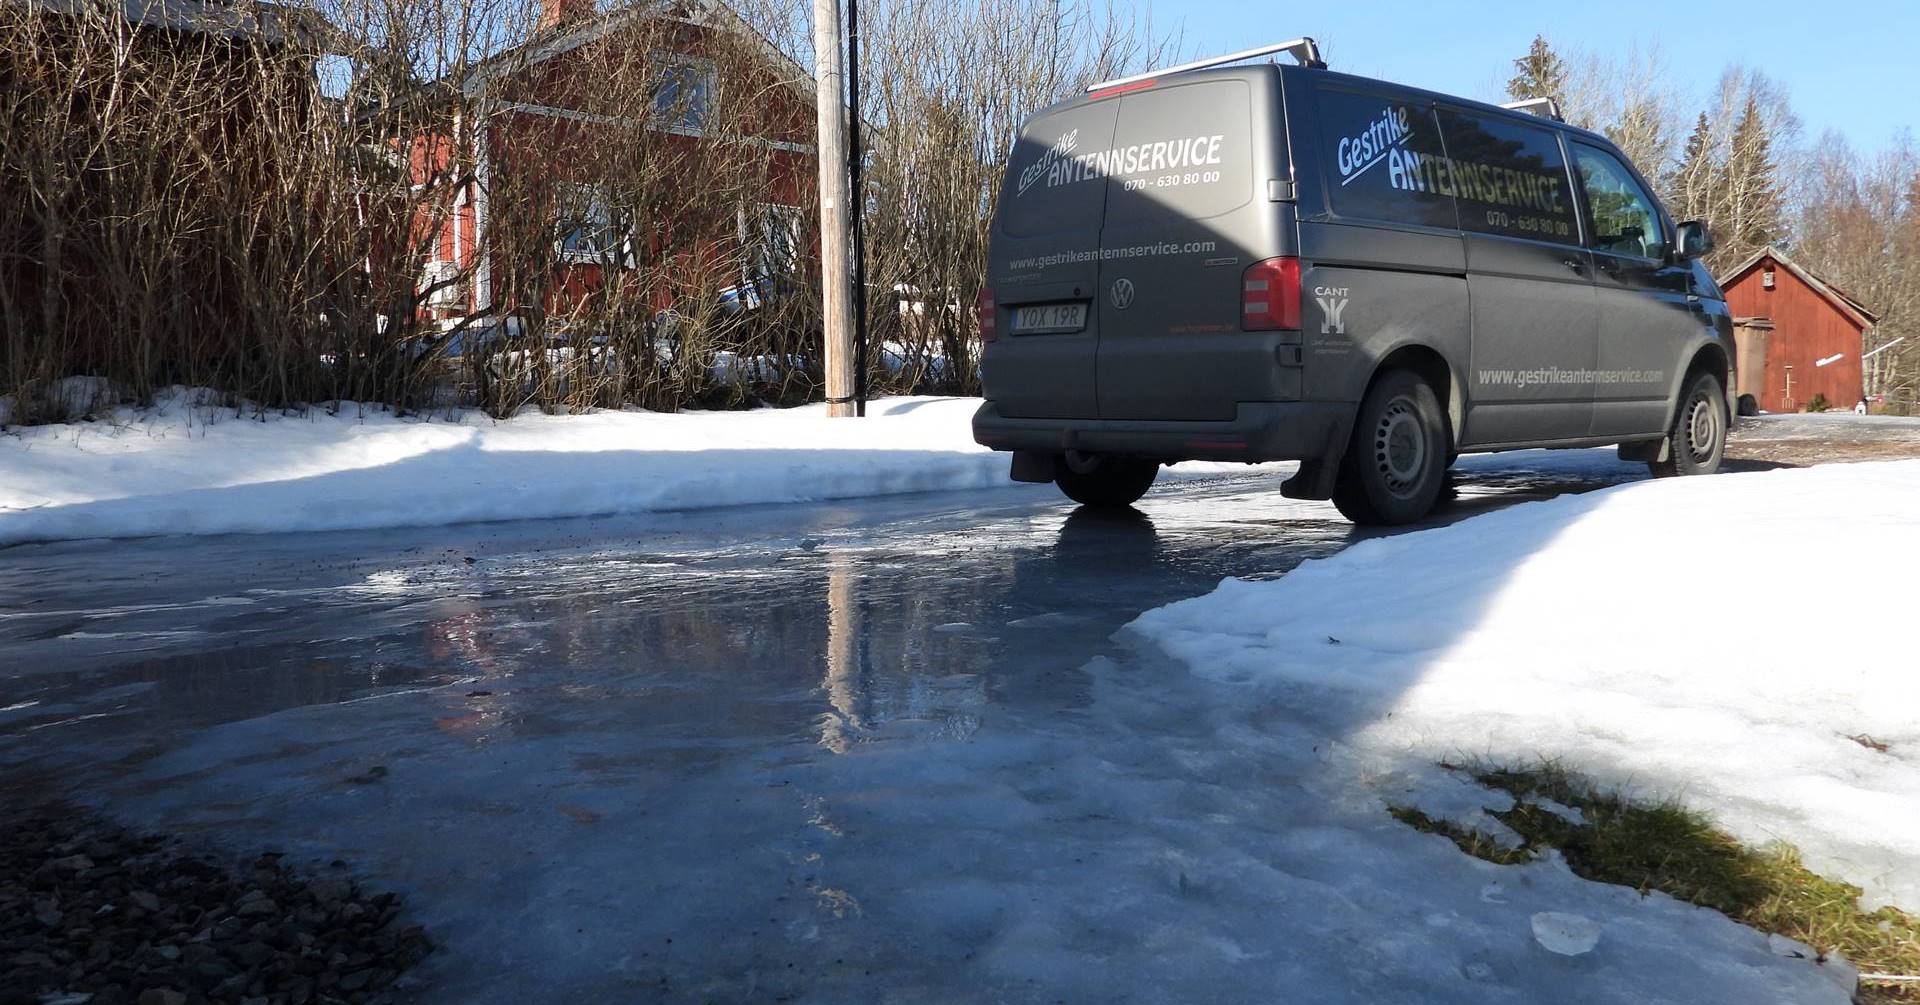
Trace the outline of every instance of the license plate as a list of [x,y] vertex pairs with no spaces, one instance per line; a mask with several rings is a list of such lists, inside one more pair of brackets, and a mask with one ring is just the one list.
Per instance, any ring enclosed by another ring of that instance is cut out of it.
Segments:
[[1015,308],[1012,331],[1023,334],[1075,332],[1085,329],[1087,306],[1086,302],[1023,305]]

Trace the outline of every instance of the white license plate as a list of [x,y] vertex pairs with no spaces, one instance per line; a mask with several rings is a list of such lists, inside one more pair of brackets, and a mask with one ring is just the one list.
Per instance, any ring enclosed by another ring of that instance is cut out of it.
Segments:
[[1085,302],[1025,305],[1016,308],[1013,321],[1013,332],[1025,334],[1075,332],[1085,329],[1087,306]]

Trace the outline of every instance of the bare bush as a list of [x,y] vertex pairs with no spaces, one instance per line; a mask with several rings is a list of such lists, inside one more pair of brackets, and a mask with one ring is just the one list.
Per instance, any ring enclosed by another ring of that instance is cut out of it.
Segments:
[[[12,422],[67,418],[76,386],[139,401],[174,383],[210,387],[270,408],[355,399],[410,409],[473,403],[493,411],[805,401],[820,394],[821,339],[809,69],[801,59],[807,27],[797,0],[596,9],[582,0],[317,0],[315,9],[215,6],[136,24],[101,0],[7,0],[0,8],[0,302],[0,396],[12,396]],[[1099,77],[1127,71],[1172,47],[1130,18],[1077,0],[990,0],[973,7],[905,0],[868,10],[868,180],[860,199],[868,240],[871,384],[875,391],[977,389],[974,300],[999,178],[1021,118]]]
[[1824,135],[1808,155],[1800,180],[1798,233],[1795,254],[1812,268],[1879,312],[1879,322],[1867,333],[1865,351],[1891,346],[1864,362],[1864,393],[1883,396],[1889,408],[1912,411],[1920,381],[1920,155],[1907,140],[1869,159],[1856,155],[1842,136]]
[[882,6],[873,19],[863,73],[872,84],[863,114],[877,125],[864,201],[874,358],[889,366],[873,376],[896,390],[931,387],[977,394],[977,328],[972,306],[985,278],[987,240],[1000,183],[1019,125],[1031,113],[1097,82],[1169,59],[1178,41],[1127,14],[1080,0],[985,0],[972,6],[901,0]]

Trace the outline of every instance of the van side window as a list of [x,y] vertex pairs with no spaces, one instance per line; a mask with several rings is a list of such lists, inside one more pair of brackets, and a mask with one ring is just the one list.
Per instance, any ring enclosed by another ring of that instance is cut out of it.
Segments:
[[1579,238],[1566,164],[1556,132],[1501,117],[1442,108],[1440,117],[1450,171],[1447,179],[1459,201],[1460,226],[1467,231],[1577,245]]
[[1438,185],[1436,167],[1443,153],[1431,107],[1424,103],[1362,92],[1320,88],[1317,95],[1332,210],[1338,216],[1454,229],[1456,224],[1453,198]]
[[1575,158],[1587,205],[1592,247],[1596,250],[1656,260],[1664,257],[1666,244],[1657,212],[1651,199],[1629,169],[1611,154],[1584,144],[1574,143]]

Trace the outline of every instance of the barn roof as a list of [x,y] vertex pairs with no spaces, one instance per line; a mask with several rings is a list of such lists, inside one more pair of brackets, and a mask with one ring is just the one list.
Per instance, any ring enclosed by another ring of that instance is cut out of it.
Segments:
[[1863,330],[1877,323],[1879,316],[1854,297],[1800,265],[1777,247],[1769,246],[1755,253],[1736,267],[1727,271],[1718,283],[1724,289],[1766,259],[1771,258],[1854,322]]

